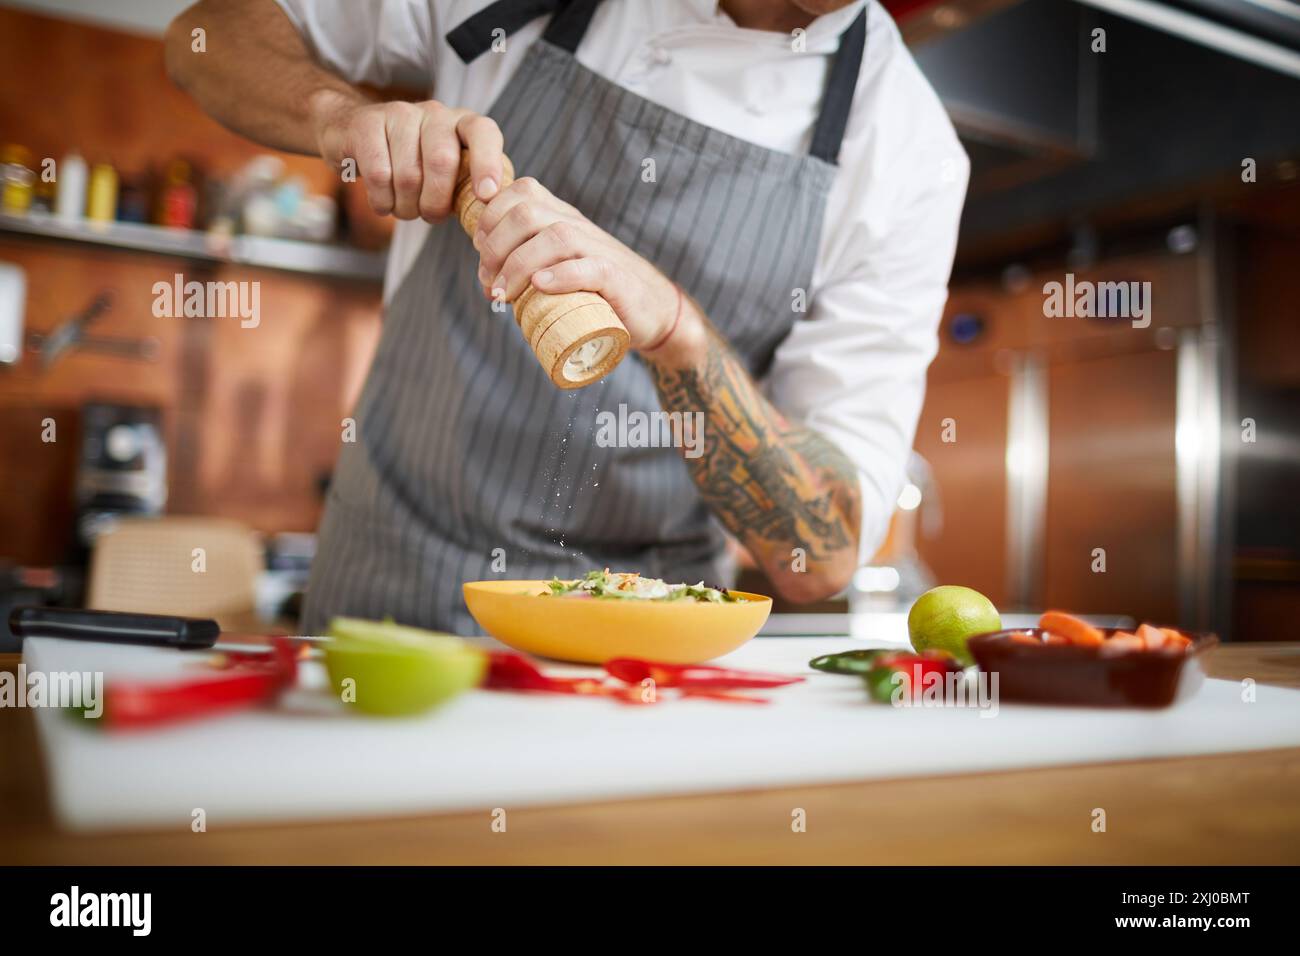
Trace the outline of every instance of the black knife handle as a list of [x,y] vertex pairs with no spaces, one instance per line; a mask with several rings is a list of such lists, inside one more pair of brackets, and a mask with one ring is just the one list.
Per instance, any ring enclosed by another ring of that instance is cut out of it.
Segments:
[[170,616],[37,606],[21,606],[13,609],[9,617],[10,631],[20,639],[27,637],[51,637],[113,643],[122,643],[189,648],[209,648],[216,642],[221,629],[215,620]]

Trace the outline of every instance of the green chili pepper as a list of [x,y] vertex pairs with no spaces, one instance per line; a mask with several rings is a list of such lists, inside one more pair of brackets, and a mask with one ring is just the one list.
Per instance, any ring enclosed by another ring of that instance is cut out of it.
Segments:
[[816,657],[808,663],[811,668],[830,673],[854,675],[864,675],[876,666],[877,660],[881,655],[901,653],[898,648],[874,648],[872,649],[858,649]]
[[895,691],[898,686],[894,679],[894,675],[902,672],[891,666],[874,667],[865,674],[864,681],[870,699],[882,703],[892,703]]

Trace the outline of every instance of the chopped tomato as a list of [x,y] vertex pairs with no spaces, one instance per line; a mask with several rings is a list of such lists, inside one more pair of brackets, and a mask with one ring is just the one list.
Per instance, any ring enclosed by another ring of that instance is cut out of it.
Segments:
[[1137,635],[1144,643],[1146,650],[1157,650],[1164,646],[1167,640],[1166,634],[1160,629],[1144,623],[1138,627]]
[[1061,611],[1047,611],[1040,617],[1039,626],[1049,632],[1065,637],[1073,644],[1084,646],[1100,646],[1104,639],[1101,631],[1079,618]]
[[1105,640],[1100,649],[1100,653],[1106,656],[1111,656],[1128,652],[1145,650],[1145,644],[1142,638],[1134,634],[1124,632],[1120,632]]
[[1167,628],[1160,628],[1166,638],[1165,648],[1170,648],[1185,649],[1192,643],[1190,638],[1175,629]]

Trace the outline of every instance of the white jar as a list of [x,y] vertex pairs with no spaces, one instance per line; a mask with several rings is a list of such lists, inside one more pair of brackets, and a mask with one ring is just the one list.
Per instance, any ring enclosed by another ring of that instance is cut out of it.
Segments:
[[55,214],[58,218],[70,220],[82,218],[85,214],[88,177],[88,168],[84,159],[77,152],[71,152],[62,158],[57,169],[56,178],[57,191],[56,195]]

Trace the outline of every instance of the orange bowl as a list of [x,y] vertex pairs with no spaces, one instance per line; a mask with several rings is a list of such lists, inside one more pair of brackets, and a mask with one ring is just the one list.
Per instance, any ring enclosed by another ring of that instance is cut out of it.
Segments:
[[540,580],[495,580],[465,583],[462,590],[470,614],[487,633],[515,649],[555,660],[599,664],[616,657],[632,657],[677,664],[701,663],[736,649],[758,633],[772,610],[770,597],[733,590],[745,602],[714,604],[686,601],[664,602],[630,599],[568,598],[545,596],[547,582]]

